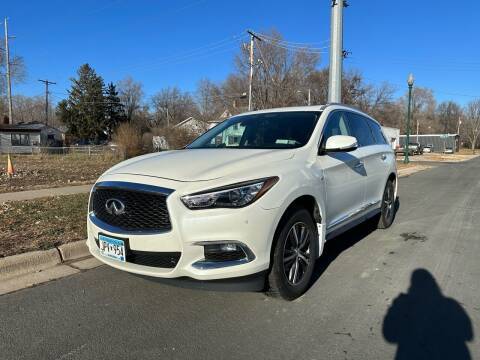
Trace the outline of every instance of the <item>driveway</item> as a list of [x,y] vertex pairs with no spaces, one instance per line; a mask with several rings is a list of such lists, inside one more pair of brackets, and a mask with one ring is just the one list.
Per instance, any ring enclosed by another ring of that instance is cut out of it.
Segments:
[[0,297],[0,358],[7,359],[296,359],[393,359],[459,359],[480,358],[480,343],[478,339],[480,314],[480,157],[468,162],[441,166],[401,179],[399,184],[400,208],[394,225],[388,230],[376,230],[364,225],[330,241],[317,265],[316,280],[305,296],[291,303],[270,298],[261,293],[229,293],[201,291],[172,287],[136,277],[104,266],[53,282]]

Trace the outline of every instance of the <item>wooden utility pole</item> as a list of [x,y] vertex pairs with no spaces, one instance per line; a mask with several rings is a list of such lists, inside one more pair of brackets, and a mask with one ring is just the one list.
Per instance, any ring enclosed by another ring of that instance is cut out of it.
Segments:
[[54,82],[52,82],[47,79],[43,80],[41,79],[37,80],[45,84],[45,124],[48,125],[48,116],[49,102],[48,98],[49,92],[48,87],[49,89],[49,84],[57,84]]
[[249,86],[248,107],[249,112],[250,111],[252,110],[252,98],[253,78],[254,56],[254,40],[256,39],[261,42],[261,39],[251,31],[247,29],[247,32],[250,36],[250,65]]
[[9,120],[9,124],[13,124],[13,112],[12,99],[11,84],[10,61],[9,44],[8,25],[7,18],[5,18],[4,21],[5,41],[6,63],[6,68],[7,90],[8,112]]

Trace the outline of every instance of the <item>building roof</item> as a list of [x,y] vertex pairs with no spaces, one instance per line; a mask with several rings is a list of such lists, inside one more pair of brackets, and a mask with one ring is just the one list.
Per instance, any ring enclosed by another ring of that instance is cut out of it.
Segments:
[[38,122],[29,122],[29,123],[7,124],[0,124],[0,132],[39,132],[45,128],[54,129],[61,132],[61,130],[59,130],[51,126]]

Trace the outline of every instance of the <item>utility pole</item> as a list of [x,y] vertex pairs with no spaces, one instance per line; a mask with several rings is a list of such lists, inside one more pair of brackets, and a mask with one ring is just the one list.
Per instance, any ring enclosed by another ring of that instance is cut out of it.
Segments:
[[43,80],[39,79],[38,81],[39,81],[45,84],[45,124],[48,125],[48,116],[49,102],[48,98],[49,92],[48,87],[49,89],[49,84],[57,84],[54,82],[52,82],[47,79]]
[[347,5],[344,0],[332,0],[331,23],[330,65],[329,68],[329,87],[328,102],[341,102],[342,63],[343,61],[343,8]]
[[311,106],[311,90],[309,87],[308,92],[308,106]]
[[247,32],[250,36],[250,64],[249,85],[249,89],[248,106],[248,110],[251,111],[252,109],[252,97],[253,77],[254,57],[254,41],[256,38],[259,42],[260,41],[262,40],[251,31],[247,29]]
[[10,61],[9,44],[8,25],[7,18],[5,18],[4,21],[5,41],[6,63],[6,67],[7,89],[8,112],[9,120],[9,124],[13,124],[13,112],[12,99],[11,84]]

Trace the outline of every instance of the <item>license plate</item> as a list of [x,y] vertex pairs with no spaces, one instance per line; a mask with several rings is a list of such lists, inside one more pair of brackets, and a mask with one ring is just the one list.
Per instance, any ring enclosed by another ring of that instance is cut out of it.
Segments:
[[118,239],[103,235],[99,235],[99,246],[101,255],[118,261],[125,262],[125,245],[123,240]]

